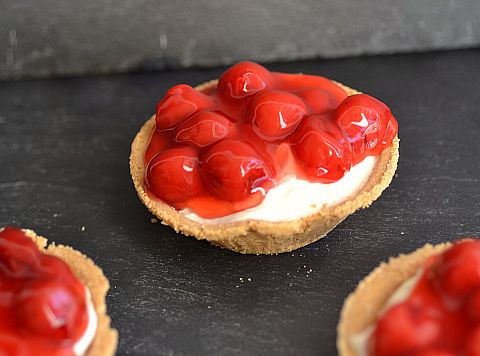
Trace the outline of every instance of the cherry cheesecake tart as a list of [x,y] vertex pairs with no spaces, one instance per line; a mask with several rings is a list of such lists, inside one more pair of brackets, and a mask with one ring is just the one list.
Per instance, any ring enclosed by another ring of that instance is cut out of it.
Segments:
[[158,104],[156,112],[143,126],[133,141],[130,159],[130,170],[137,193],[146,207],[164,223],[183,233],[241,253],[277,253],[290,251],[318,240],[354,211],[370,205],[391,182],[398,160],[397,122],[388,107],[377,99],[320,76],[271,72],[257,63],[241,62],[227,69],[219,78],[193,88],[183,83],[170,88]]
[[362,281],[344,303],[338,327],[337,347],[341,356],[395,356],[399,355],[448,356],[462,355],[469,356],[480,356],[480,239],[466,239],[453,243],[447,243],[434,246],[428,244],[412,253],[393,258],[379,266]]
[[118,333],[110,327],[110,319],[106,314],[105,297],[110,285],[102,272],[89,258],[67,246],[51,244],[47,246],[47,240],[30,230],[22,230],[10,227],[0,229],[0,355],[19,356],[33,355],[40,356],[108,356],[116,352]]

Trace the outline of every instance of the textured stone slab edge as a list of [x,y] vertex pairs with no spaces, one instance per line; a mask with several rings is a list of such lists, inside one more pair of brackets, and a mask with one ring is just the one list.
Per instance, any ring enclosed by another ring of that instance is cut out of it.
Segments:
[[386,1],[366,0],[361,2],[316,0],[299,0],[295,2],[286,2],[278,0],[225,2],[220,0],[176,1],[134,0],[86,0],[80,3],[73,0],[33,2],[26,0],[5,3],[0,12],[0,79],[96,74],[181,67],[226,65],[244,59],[251,59],[263,62],[318,58],[330,58],[374,54],[409,52],[475,47],[480,44],[480,23],[477,19],[480,9],[479,0],[423,0]]

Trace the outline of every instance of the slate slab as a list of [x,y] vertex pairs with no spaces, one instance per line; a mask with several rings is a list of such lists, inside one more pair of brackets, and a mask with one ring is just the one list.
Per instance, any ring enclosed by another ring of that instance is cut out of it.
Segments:
[[128,164],[129,147],[135,133],[152,111],[156,102],[169,86],[182,82],[197,84],[217,76],[223,69],[170,71],[106,77],[0,83],[0,226],[8,224],[32,228],[56,242],[68,244],[90,256],[103,268],[112,285],[108,298],[109,313],[120,333],[119,355],[335,355],[335,329],[343,300],[361,278],[390,256],[414,250],[427,242],[436,243],[463,236],[480,235],[480,160],[478,100],[480,89],[480,50],[414,55],[401,55],[322,61],[293,62],[268,66],[273,70],[322,74],[376,96],[390,105],[400,124],[401,154],[398,173],[390,187],[372,207],[351,216],[324,239],[294,252],[275,256],[244,256],[175,234],[170,228],[150,222],[151,216],[137,198],[129,177]]
[[383,53],[420,51],[478,46],[480,42],[480,2],[476,0],[402,0],[365,0],[361,1],[341,0],[301,0],[293,1],[271,0],[258,1],[254,0],[233,1],[211,0],[82,0],[44,0],[40,1],[20,0],[2,0],[0,4],[0,78],[67,76],[83,74],[121,72],[149,68],[213,66],[230,63],[248,58],[259,61],[284,61],[322,57],[326,58]]

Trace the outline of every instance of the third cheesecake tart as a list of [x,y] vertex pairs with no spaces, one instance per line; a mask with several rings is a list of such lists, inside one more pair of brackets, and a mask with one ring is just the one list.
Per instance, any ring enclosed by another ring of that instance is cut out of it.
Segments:
[[244,253],[276,253],[290,251],[308,244],[322,237],[350,214],[360,208],[368,207],[390,183],[396,169],[398,158],[397,122],[386,105],[374,98],[322,77],[309,75],[272,72],[253,62],[241,62],[228,69],[220,78],[193,88],[184,84],[173,86],[158,104],[156,114],[146,122],[134,139],[130,159],[131,175],[139,197],[150,211],[175,230],[232,250]]
[[47,240],[31,231],[8,227],[0,229],[0,354],[12,356],[34,355],[41,356],[110,356],[115,354],[118,337],[118,332],[110,327],[110,319],[106,312],[105,296],[109,287],[108,281],[100,269],[89,258],[69,247],[51,244],[47,247]]

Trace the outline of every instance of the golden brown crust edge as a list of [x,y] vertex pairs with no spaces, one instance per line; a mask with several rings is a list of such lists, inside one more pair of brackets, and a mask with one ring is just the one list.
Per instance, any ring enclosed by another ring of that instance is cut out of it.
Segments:
[[361,281],[353,292],[349,295],[345,301],[340,314],[340,319],[337,329],[337,348],[340,356],[354,356],[356,355],[349,342],[350,337],[361,332],[368,326],[373,323],[389,298],[398,287],[407,279],[415,274],[429,256],[440,253],[450,247],[452,243],[444,243],[435,246],[428,244],[417,250],[409,254],[390,258],[387,263],[383,262]]
[[[135,188],[140,199],[151,212],[160,219],[163,223],[188,236],[193,236],[200,240],[206,240],[215,245],[241,253],[264,254],[270,254],[288,252],[312,243],[323,237],[348,216],[360,208],[365,208],[378,198],[390,183],[393,177],[397,166],[399,155],[399,141],[396,137],[391,146],[383,151],[378,160],[372,174],[366,184],[356,196],[336,206],[325,208],[314,214],[294,221],[280,222],[272,222],[256,220],[249,220],[226,224],[203,224],[190,220],[168,205],[160,201],[152,199],[144,189],[144,155],[155,125],[154,115],[142,127],[135,137],[131,147],[130,164],[130,171]],[[196,89],[201,90],[216,85],[217,79],[200,85]],[[337,83],[351,95],[359,92]]]
[[97,331],[95,337],[86,354],[88,356],[110,356],[115,354],[117,348],[118,338],[118,332],[110,327],[111,319],[106,313],[106,306],[105,297],[110,286],[108,281],[99,267],[88,257],[70,247],[62,245],[56,245],[52,243],[47,246],[47,239],[38,235],[33,230],[24,229],[25,234],[34,241],[42,253],[55,256],[67,263],[72,271],[79,280],[89,289],[98,319]]

